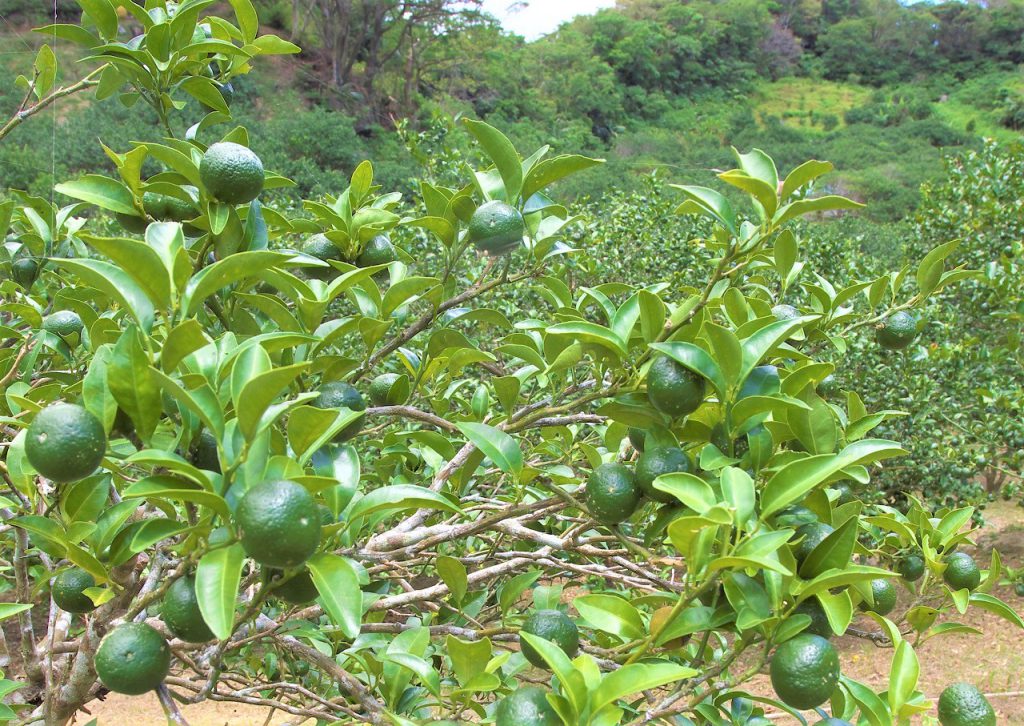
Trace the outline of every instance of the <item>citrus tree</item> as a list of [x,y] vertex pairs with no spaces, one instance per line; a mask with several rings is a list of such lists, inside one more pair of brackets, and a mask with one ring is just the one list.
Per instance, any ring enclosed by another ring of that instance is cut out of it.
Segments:
[[[933,706],[919,689],[916,644],[964,629],[954,618],[973,605],[1024,626],[1012,609],[988,592],[1001,575],[999,556],[979,565],[969,554],[971,509],[869,508],[852,492],[904,451],[897,442],[870,436],[895,410],[869,411],[855,391],[838,397],[828,382],[852,340],[869,335],[888,348],[906,347],[918,335],[906,312],[966,273],[945,268],[946,246],[927,254],[917,267],[867,281],[827,280],[805,268],[794,223],[804,215],[859,206],[841,197],[808,194],[830,164],[812,160],[783,175],[761,150],[737,155],[738,167],[719,176],[746,200],[741,208],[716,189],[677,185],[679,215],[699,215],[706,235],[676,241],[708,261],[674,286],[642,279],[570,286],[568,268],[588,255],[574,215],[554,199],[553,183],[601,163],[578,155],[520,154],[500,131],[480,121],[463,122],[485,162],[464,167],[461,185],[422,184],[414,201],[378,187],[369,161],[354,168],[348,188],[293,209],[274,208],[272,190],[289,182],[265,170],[243,127],[222,131],[230,111],[210,74],[246,72],[252,55],[290,49],[261,35],[249,0],[232,0],[238,23],[199,14],[211,4],[89,0],[85,23],[54,30],[87,46],[126,103],[144,99],[162,109],[156,137],[107,147],[112,172],[57,184],[69,207],[12,191],[6,204],[0,369],[5,582],[14,597],[0,606],[22,666],[0,683],[7,722],[62,724],[106,691],[158,698],[171,722],[184,723],[178,704],[212,699],[260,705],[327,723],[413,724],[447,719],[512,725],[641,723],[762,724],[769,705],[797,716],[825,708],[841,723],[902,724]],[[852,631],[893,650],[889,688],[881,693],[841,673],[841,656],[828,639],[849,629],[858,610],[868,619]],[[943,724],[993,724],[993,710],[973,686],[959,683],[938,700]],[[198,124],[175,133],[182,93],[215,108]],[[126,42],[117,39],[119,7],[142,21],[144,33]],[[747,691],[748,681],[767,669],[775,696]]]

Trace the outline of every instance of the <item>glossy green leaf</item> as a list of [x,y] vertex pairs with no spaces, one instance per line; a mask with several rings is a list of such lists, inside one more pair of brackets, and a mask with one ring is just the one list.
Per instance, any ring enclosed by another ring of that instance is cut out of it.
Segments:
[[497,428],[480,423],[470,422],[457,423],[459,430],[503,472],[518,475],[523,467],[523,455],[518,443],[513,437]]
[[333,621],[347,638],[352,639],[359,635],[362,618],[362,595],[357,572],[353,566],[346,558],[328,553],[318,553],[309,559],[306,563],[325,609]]
[[200,611],[205,622],[218,639],[222,640],[230,637],[233,631],[235,610],[245,554],[240,544],[238,543],[208,552],[200,558],[196,571],[195,589]]

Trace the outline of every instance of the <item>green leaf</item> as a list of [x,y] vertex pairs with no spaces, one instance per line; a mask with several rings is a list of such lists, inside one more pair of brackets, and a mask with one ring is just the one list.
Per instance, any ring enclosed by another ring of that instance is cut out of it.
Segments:
[[666,355],[690,370],[701,376],[710,382],[720,397],[724,398],[728,389],[728,384],[722,370],[712,357],[702,348],[694,344],[686,342],[652,343],[650,348]]
[[527,174],[523,184],[523,198],[528,199],[554,182],[578,172],[604,163],[604,159],[595,159],[571,154],[569,155],[561,155],[540,162],[532,167]]
[[208,297],[224,287],[260,273],[289,258],[283,253],[267,251],[250,251],[235,254],[204,268],[189,281],[182,297],[181,306],[185,315],[194,315]]
[[362,617],[362,594],[356,569],[347,558],[328,553],[317,553],[306,562],[325,609],[332,620],[347,638],[354,639],[359,635]]
[[797,191],[817,178],[831,171],[834,167],[830,162],[811,160],[802,164],[789,173],[786,178],[780,195],[783,200],[787,199]]
[[659,475],[654,481],[653,485],[655,489],[668,493],[699,514],[703,514],[717,503],[717,499],[710,485],[704,480],[692,474],[683,472]]
[[116,38],[118,29],[118,19],[115,7],[109,0],[78,0],[79,4],[95,25],[105,39]]
[[107,365],[107,383],[114,398],[134,424],[139,437],[148,445],[162,414],[162,400],[159,385],[151,373],[152,369],[137,328],[131,327],[123,333],[114,348],[113,353]]
[[479,675],[485,673],[492,654],[490,638],[485,638],[475,641],[465,641],[448,634],[445,643],[445,650],[451,659],[452,667],[459,682],[463,687]]
[[112,260],[134,280],[154,305],[166,310],[171,307],[171,281],[170,274],[157,252],[149,245],[141,241],[129,238],[102,238],[82,233],[81,237],[91,246]]
[[850,517],[816,546],[801,565],[799,571],[800,576],[806,579],[811,579],[831,569],[843,569],[850,561],[856,543],[859,527],[859,517]]
[[[549,641],[538,636],[520,631],[520,638],[524,640],[535,649],[559,680],[563,694],[567,699],[572,709],[574,716],[578,716],[586,709],[588,697],[588,689],[582,673],[577,670],[563,650]],[[579,722],[574,718],[574,724]]]
[[670,663],[632,663],[613,671],[602,678],[599,686],[592,694],[591,710],[597,711],[621,698],[670,683],[690,678],[698,674],[697,670]]
[[29,610],[33,607],[33,603],[0,603],[0,620],[4,620],[25,611]]
[[155,309],[146,292],[126,273],[115,265],[105,261],[90,259],[55,259],[53,263],[72,272],[88,284],[110,297],[131,314],[144,331],[148,333],[152,328],[155,318]]
[[423,508],[444,510],[456,514],[463,514],[462,510],[442,495],[420,486],[408,484],[398,484],[379,488],[370,492],[353,504],[348,516],[349,521],[383,510],[405,510]]
[[167,372],[173,371],[183,359],[211,342],[201,324],[195,318],[190,318],[175,326],[168,334],[161,349],[160,358],[161,367]]
[[89,174],[76,181],[66,182],[55,185],[54,190],[58,193],[93,204],[101,208],[117,213],[132,215],[139,214],[134,206],[132,193],[124,184],[114,179],[98,175]]
[[292,365],[274,369],[250,379],[241,390],[237,411],[240,430],[248,440],[252,440],[261,428],[260,424],[265,413],[272,402],[302,372],[309,367],[310,363],[299,363]]
[[720,475],[720,484],[723,497],[736,510],[736,523],[741,525],[747,522],[754,514],[755,510],[756,498],[754,481],[749,474],[741,469],[733,467],[724,467]]
[[485,424],[473,422],[464,422],[456,424],[461,432],[503,472],[517,475],[523,470],[523,456],[519,445],[513,437],[503,431]]
[[808,457],[786,464],[769,479],[763,490],[761,500],[761,517],[766,518],[802,497],[812,489],[843,469],[856,464],[864,464],[905,454],[904,450],[891,440],[866,439],[849,445],[837,454],[828,454]]
[[688,199],[676,209],[676,214],[682,214],[697,213],[706,215],[717,221],[731,233],[736,235],[736,219],[734,210],[726,197],[717,191],[705,187],[670,184],[670,186],[681,191]]
[[191,482],[162,474],[147,477],[136,482],[125,489],[122,495],[125,499],[137,498],[156,499],[191,502],[207,508],[221,517],[226,521],[232,517],[226,501],[221,497],[213,492],[207,491]]
[[891,666],[889,679],[888,698],[891,712],[896,716],[900,716],[902,708],[912,697],[917,685],[920,669],[917,656],[913,647],[909,641],[904,640],[899,643],[895,650]]
[[235,13],[238,23],[239,28],[242,32],[243,40],[247,43],[251,43],[256,39],[259,28],[259,18],[251,0],[230,0],[230,3]]
[[1004,619],[1020,628],[1024,629],[1024,621],[1021,617],[1015,610],[998,598],[985,593],[973,592],[969,598],[969,603],[994,614]]
[[196,571],[195,589],[200,611],[204,620],[212,632],[221,640],[229,638],[233,631],[235,609],[245,556],[242,546],[237,543],[230,546],[208,552],[199,561]]
[[505,135],[493,127],[483,122],[464,118],[463,123],[478,141],[499,172],[504,186],[506,202],[514,205],[523,185],[522,166],[522,161],[515,148]]
[[627,351],[625,341],[608,328],[597,324],[583,321],[572,321],[553,325],[546,328],[547,335],[566,335],[585,343],[591,343],[604,347],[619,357],[624,357]]
[[186,522],[165,518],[154,518],[130,523],[116,535],[110,547],[109,561],[111,565],[117,566],[125,563],[136,554],[143,551],[161,541],[189,529],[190,525]]
[[777,225],[781,225],[793,219],[806,215],[819,212],[838,210],[850,210],[863,208],[865,205],[843,197],[834,195],[828,195],[820,197],[795,201],[780,208],[776,214],[773,221]]
[[624,641],[636,640],[644,637],[646,633],[643,621],[637,609],[626,600],[616,595],[594,594],[575,597],[573,605],[582,617],[591,625],[597,629],[615,636]]
[[461,603],[465,596],[468,588],[468,578],[466,568],[460,561],[450,556],[442,555],[437,558],[435,565],[439,575],[451,593],[454,604]]

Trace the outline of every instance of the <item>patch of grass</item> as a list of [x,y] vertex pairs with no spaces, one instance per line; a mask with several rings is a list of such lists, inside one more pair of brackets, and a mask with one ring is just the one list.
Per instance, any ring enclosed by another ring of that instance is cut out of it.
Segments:
[[1001,120],[1004,110],[1003,98],[1006,92],[1013,94],[1024,94],[1024,74],[1017,71],[1002,71],[989,73],[967,80],[945,98],[932,105],[936,114],[954,129],[965,131],[970,126],[973,133],[1005,142],[1020,140],[1021,134],[1002,125]]
[[844,116],[845,112],[866,102],[872,93],[870,88],[850,84],[802,77],[782,79],[776,82],[763,84],[759,90],[756,112],[760,115],[770,115],[781,119],[786,125],[806,129],[818,128],[825,130],[826,119],[830,117],[836,119],[837,128],[845,125]]

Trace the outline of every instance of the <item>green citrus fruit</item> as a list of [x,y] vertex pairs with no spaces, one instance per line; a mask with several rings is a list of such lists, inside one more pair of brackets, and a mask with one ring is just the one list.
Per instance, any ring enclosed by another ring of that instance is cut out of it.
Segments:
[[837,685],[840,673],[838,654],[829,641],[819,636],[808,634],[801,634],[779,645],[771,659],[770,674],[771,683],[780,700],[794,708],[803,710],[816,707],[828,700]]
[[779,393],[781,384],[778,368],[773,365],[762,365],[754,368],[747,377],[737,395],[737,401],[748,397],[758,395],[773,395]]
[[241,532],[241,544],[248,555],[261,564],[278,568],[298,567],[316,551],[320,541],[320,515],[315,500],[304,487],[290,480],[273,480],[258,484],[248,490],[240,500],[236,512],[236,520]]
[[161,617],[171,633],[181,640],[192,643],[202,643],[211,640],[215,637],[201,614],[195,588],[195,578],[190,575],[178,578],[165,593],[161,608]]
[[402,386],[395,386],[402,379],[406,377],[401,374],[393,373],[383,373],[372,379],[369,390],[369,397],[374,406],[400,405],[403,401]]
[[[323,234],[316,234],[311,237],[302,249],[303,253],[323,261],[333,260],[342,261],[341,251]],[[322,268],[318,267],[305,268],[305,274],[311,278],[326,280],[338,275],[339,271],[333,267]]]
[[381,234],[370,239],[361,253],[357,258],[356,263],[359,267],[368,267],[395,262],[398,258],[397,253],[388,236]]
[[538,687],[521,688],[505,697],[498,704],[495,711],[495,726],[563,726],[563,722],[548,701],[544,690]]
[[[290,603],[298,605],[309,603],[316,599],[319,594],[308,569],[304,569],[286,581],[274,587],[273,594]],[[280,579],[283,573],[276,569],[270,569],[268,573],[272,581]]]
[[90,598],[84,594],[84,590],[96,586],[96,581],[92,575],[79,568],[72,568],[63,572],[54,580],[51,590],[52,598],[59,608],[69,613],[85,613],[94,610],[96,606]]
[[634,427],[630,427],[627,433],[629,441],[635,450],[642,453],[645,447],[646,432],[640,428]]
[[218,443],[216,437],[209,431],[204,428],[193,442],[188,460],[195,466],[204,470],[221,473],[221,466],[218,451]]
[[245,204],[258,197],[263,188],[265,178],[263,165],[258,156],[245,146],[231,142],[219,142],[211,145],[204,155],[200,165],[200,180],[209,194],[218,200],[230,204]]
[[43,330],[58,336],[65,340],[69,345],[76,345],[80,339],[80,335],[84,327],[81,317],[75,312],[71,310],[59,310],[47,316],[43,321],[42,326]]
[[660,475],[678,472],[693,472],[693,466],[689,458],[680,447],[659,447],[643,451],[637,460],[635,468],[635,481],[642,491],[644,495],[656,501],[667,503],[677,501],[672,495],[654,488],[654,480]]
[[143,193],[143,208],[147,215],[156,220],[163,220],[167,219],[168,211],[168,203],[169,197],[161,193],[150,191]]
[[839,493],[835,503],[839,506],[852,502],[856,498],[851,485],[847,482],[837,482],[839,483],[830,484],[829,487]]
[[[546,639],[556,645],[571,658],[576,655],[579,645],[579,633],[576,624],[566,615],[560,611],[552,609],[538,610],[529,616],[520,631]],[[547,668],[547,664],[536,649],[520,637],[519,641],[521,650],[526,659],[536,667]]]
[[95,669],[103,685],[112,691],[129,695],[139,695],[154,689],[161,684],[170,670],[170,650],[166,641],[154,628],[143,623],[130,622],[118,626],[106,635],[101,642],[94,657]]
[[817,516],[813,511],[806,507],[801,505],[790,505],[776,514],[773,520],[775,526],[780,528],[795,527],[797,528],[803,525],[817,522]]
[[12,276],[13,280],[26,290],[30,288],[38,276],[39,270],[39,264],[32,258],[23,257],[12,261]]
[[128,232],[139,234],[144,234],[148,226],[147,220],[139,216],[120,213],[116,213],[115,217],[119,224]]
[[79,480],[92,474],[99,466],[105,453],[107,441],[103,426],[99,420],[82,406],[66,403],[56,403],[41,410],[28,428],[25,444],[25,453],[30,463],[43,476],[57,483]]
[[495,200],[483,204],[476,209],[471,217],[467,228],[469,237],[478,250],[493,256],[506,255],[520,246],[525,232],[525,224],[522,214],[515,208],[503,202]]
[[942,726],[995,726],[996,722],[995,714],[990,704],[983,694],[973,685],[966,683],[956,683],[946,688],[940,695],[938,702],[938,717]]
[[772,314],[779,320],[791,320],[801,316],[798,309],[791,305],[787,304],[778,304],[772,308]]
[[647,388],[649,400],[656,409],[674,418],[690,414],[700,406],[704,398],[704,383],[700,377],[672,359],[662,355],[655,358],[647,372]]
[[826,398],[835,395],[839,392],[839,384],[834,374],[829,374],[818,383],[816,387],[816,390],[819,395]]
[[961,552],[955,552],[945,559],[947,566],[943,574],[945,582],[954,590],[966,589],[972,590],[980,584],[981,578],[981,573],[974,559],[968,554]]
[[827,524],[820,522],[813,522],[798,527],[795,533],[797,537],[802,537],[802,540],[795,546],[794,555],[801,566],[813,550],[819,544],[830,534],[834,531],[833,527]]
[[641,493],[636,484],[633,472],[624,465],[617,463],[604,463],[597,467],[591,474],[586,483],[586,499],[587,507],[592,517],[599,522],[610,525],[617,524],[628,518],[635,510],[640,500]]
[[828,639],[833,635],[833,631],[824,610],[816,596],[800,602],[794,610],[792,614],[802,614],[811,617],[811,622],[804,632],[822,637]]
[[[319,408],[347,408],[354,412],[366,411],[366,403],[359,391],[353,385],[343,382],[329,382],[322,385],[319,389],[317,398],[313,400],[312,405]],[[334,439],[335,444],[349,440],[358,434],[362,428],[366,416],[361,416],[337,433]]]
[[920,554],[911,553],[904,556],[897,562],[896,570],[907,582],[915,582],[923,577],[925,570],[925,562],[923,558]]
[[1014,585],[1014,591],[1016,595],[1020,597],[1024,597],[1024,582],[1019,582]]
[[[171,221],[180,222],[193,219],[199,215],[194,203],[174,196],[166,195],[166,218]],[[191,192],[197,195],[198,191],[194,186],[184,186],[183,189]]]
[[888,317],[876,331],[876,339],[882,347],[891,350],[896,350],[905,348],[911,344],[917,335],[917,323],[913,315],[906,311],[900,311]]
[[867,600],[861,602],[859,606],[861,610],[874,612],[880,615],[884,616],[890,613],[895,607],[897,599],[897,592],[895,587],[889,579],[883,578],[876,578],[870,581],[874,603],[873,607]]

